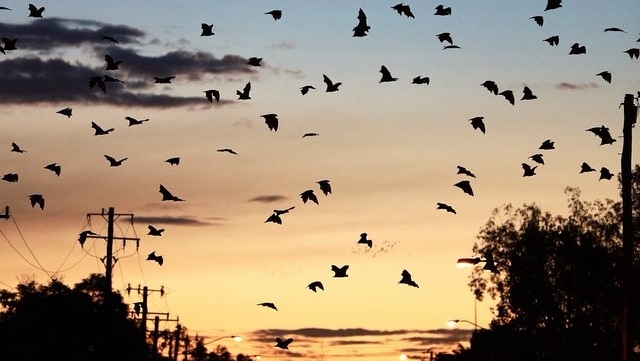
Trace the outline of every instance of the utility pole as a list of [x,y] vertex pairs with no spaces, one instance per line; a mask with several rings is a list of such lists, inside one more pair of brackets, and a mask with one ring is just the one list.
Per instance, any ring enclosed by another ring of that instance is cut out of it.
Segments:
[[85,237],[90,238],[100,238],[105,239],[107,243],[106,248],[106,253],[104,261],[105,267],[105,276],[106,280],[105,291],[105,295],[111,294],[112,289],[112,272],[114,260],[113,253],[113,240],[122,240],[125,245],[127,240],[131,240],[136,241],[136,247],[138,247],[140,239],[132,237],[114,237],[114,225],[117,219],[121,217],[129,217],[132,224],[133,222],[133,214],[117,214],[112,206],[110,207],[107,213],[103,208],[101,213],[88,213],[86,217],[90,219],[93,216],[101,216],[107,223],[107,236],[99,235],[94,235],[90,234]]
[[173,351],[174,351],[173,358],[174,361],[177,361],[178,357],[179,350],[179,346],[181,331],[181,325],[179,324],[176,325],[175,338],[175,347]]
[[631,313],[631,289],[633,281],[633,270],[634,236],[632,210],[632,162],[631,157],[632,151],[632,129],[636,123],[638,106],[634,103],[634,98],[632,94],[626,94],[623,103],[624,120],[623,127],[623,146],[621,160],[622,211],[623,262],[622,291],[622,361],[628,361],[631,357],[631,340],[629,331],[632,324],[633,316]]

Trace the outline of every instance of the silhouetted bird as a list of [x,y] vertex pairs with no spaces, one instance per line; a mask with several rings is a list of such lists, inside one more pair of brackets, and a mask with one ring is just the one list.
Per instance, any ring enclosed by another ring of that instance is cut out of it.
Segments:
[[28,196],[30,201],[31,206],[34,207],[37,205],[43,210],[45,205],[45,201],[44,197],[40,194],[32,194]]
[[453,45],[447,45],[443,47],[443,50],[452,49],[460,49],[461,47],[457,45],[451,44]]
[[128,126],[140,125],[141,124],[144,122],[149,121],[149,119],[143,119],[139,120],[135,118],[127,116],[124,118],[129,122]]
[[480,116],[478,116],[470,119],[468,120],[470,121],[473,128],[474,129],[478,129],[484,134],[486,130],[485,127],[485,125],[483,121],[484,117]]
[[95,76],[90,78],[89,79],[89,87],[91,90],[95,86],[97,85],[102,91],[102,92],[106,94],[106,86],[102,76]]
[[536,166],[532,167],[528,164],[526,163],[522,163],[521,165],[523,169],[523,177],[527,177],[535,175],[535,169],[538,167]]
[[340,267],[333,265],[332,264],[331,269],[334,273],[333,277],[336,278],[343,278],[348,277],[347,272],[349,265],[344,265]]
[[82,248],[84,244],[89,236],[97,236],[97,234],[89,230],[86,230],[79,233],[78,240],[80,244]]
[[251,56],[248,60],[247,64],[253,66],[261,66],[261,64],[262,58],[252,57]]
[[94,122],[92,122],[92,127],[94,130],[94,136],[104,135],[108,135],[110,132],[114,131],[114,128],[104,129]]
[[626,31],[617,27],[607,27],[609,28],[605,28],[603,32],[621,32],[626,33]]
[[545,11],[556,9],[562,7],[561,2],[561,0],[547,0],[547,4],[544,10]]
[[43,11],[44,13],[45,7],[41,7],[39,8],[34,5],[30,3],[28,6],[29,13],[28,17],[40,18],[44,17],[42,15]]
[[165,162],[169,163],[172,166],[177,165],[175,166],[179,165],[180,161],[180,157],[173,157],[165,160]]
[[147,235],[154,236],[162,236],[162,233],[166,230],[164,229],[159,229],[155,227],[152,225],[148,225],[148,231]]
[[584,46],[582,46],[578,43],[574,43],[571,47],[569,54],[569,55],[586,54],[586,47]]
[[599,180],[604,180],[602,179],[609,180],[614,176],[606,167],[601,167],[600,171],[600,175]]
[[612,76],[610,72],[608,71],[603,71],[595,75],[598,76],[599,76],[608,83],[611,83],[612,79]]
[[325,196],[326,196],[332,192],[331,186],[329,180],[319,180],[321,181],[317,181],[321,190]]
[[2,178],[2,180],[9,182],[18,182],[19,176],[18,174],[14,173],[6,173]]
[[239,154],[232,149],[230,148],[221,148],[216,150],[218,151],[216,152],[224,152],[229,153],[234,155],[238,155]]
[[157,83],[161,83],[165,84],[167,83],[171,83],[172,80],[175,79],[175,76],[168,76],[166,77],[154,77],[154,82]]
[[306,85],[300,88],[300,90],[302,95],[306,95],[310,89],[316,89],[316,88],[310,85]]
[[268,12],[264,13],[272,16],[274,20],[278,20],[281,19],[282,15],[282,12],[283,11],[275,9],[277,10],[272,10]]
[[505,90],[499,93],[498,94],[503,96],[511,105],[514,105],[515,103],[515,98],[512,90]]
[[251,84],[252,83],[248,82],[243,89],[242,92],[238,90],[237,89],[236,93],[238,96],[238,100],[247,100],[251,99],[250,96]]
[[277,209],[273,210],[273,212],[268,218],[265,222],[265,223],[270,222],[278,224],[282,224],[282,220],[280,216],[287,213],[291,210],[295,208],[294,206],[288,208],[280,210]]
[[121,166],[124,161],[128,159],[126,157],[119,160],[117,160],[114,158],[108,155],[104,155],[104,156],[109,162],[111,167],[116,167]]
[[111,56],[107,54],[104,58],[107,64],[105,70],[118,70],[119,68],[119,63],[120,65],[121,61],[115,61]]
[[529,18],[533,20],[534,20],[537,25],[541,27],[543,26],[544,20],[543,16],[533,16]]
[[638,59],[640,56],[640,49],[638,48],[631,48],[623,52],[627,54],[628,54],[631,59]]
[[103,40],[107,40],[117,44],[119,44],[119,41],[115,39],[115,38],[111,36],[105,35],[100,34],[100,38]]
[[544,141],[543,142],[539,147],[538,149],[545,150],[550,150],[555,149],[554,141],[548,139]]
[[13,152],[22,153],[26,153],[26,150],[21,149],[19,145],[14,142],[13,141],[11,145],[12,147],[11,151]]
[[552,36],[543,40],[544,41],[549,43],[549,45],[553,46],[557,46],[559,43],[559,36],[557,35],[553,35],[555,36]]
[[451,44],[453,44],[453,41],[450,33],[448,32],[444,32],[442,33],[436,35],[436,36],[441,43],[446,41],[447,42]]
[[401,284],[405,284],[414,287],[419,288],[418,284],[414,281],[413,282],[411,274],[407,271],[407,270],[403,270],[401,274],[402,277],[400,281],[398,282]]
[[367,239],[367,233],[362,233],[361,232],[360,237],[357,243],[360,244],[364,244],[368,246],[370,248],[372,248],[373,242],[372,240]]
[[600,145],[612,144],[612,143],[616,142],[616,139],[612,138],[612,137],[609,131],[609,128],[603,125],[599,127],[593,127],[586,130],[590,131],[601,139],[601,141]]
[[300,194],[301,200],[302,198],[303,203],[305,203],[309,200],[317,204],[319,204],[318,200],[313,190],[306,190]]
[[521,100],[532,100],[537,99],[537,96],[533,94],[532,90],[527,86],[524,86],[523,93]]
[[134,311],[137,317],[138,316],[139,316],[142,311],[142,310],[144,307],[144,302],[134,302]]
[[319,136],[319,133],[311,132],[303,134],[302,138],[309,137]]
[[314,281],[307,285],[307,289],[308,288],[314,292],[317,292],[317,288],[318,289],[324,290],[323,284],[319,281]]
[[292,337],[285,340],[284,340],[277,336],[275,340],[276,342],[275,348],[276,347],[283,349],[288,349],[288,347],[293,341]]
[[273,113],[268,113],[270,114],[264,114],[260,116],[264,118],[264,119],[270,131],[277,131],[279,122],[277,114]]
[[445,210],[450,213],[457,214],[454,208],[451,206],[447,204],[439,202],[437,202],[437,206],[436,209],[441,210]]
[[452,12],[451,7],[445,7],[441,4],[439,5],[437,5],[435,9],[437,11],[433,14],[435,15],[442,16],[447,16],[452,14]]
[[594,172],[597,170],[593,168],[588,164],[589,163],[583,162],[581,165],[581,169],[579,173],[580,174],[590,172]]
[[543,154],[539,153],[537,153],[527,158],[533,159],[532,160],[537,163],[544,165],[545,163],[544,164]]
[[155,254],[155,251],[154,251],[147,255],[146,261],[147,260],[154,261],[158,263],[161,267],[163,264],[163,257]]
[[122,80],[106,75],[103,76],[103,82],[105,83],[110,82],[121,83],[125,83]]
[[430,81],[430,79],[429,77],[425,77],[417,76],[412,79],[412,84],[426,84],[428,85]]
[[58,176],[60,176],[61,172],[61,166],[56,163],[53,163],[46,165],[44,168],[49,170],[53,172]]
[[63,109],[62,109],[56,112],[57,113],[68,117],[69,119],[72,115],[72,108],[68,107]]
[[396,10],[399,15],[405,15],[405,16],[410,18],[414,18],[414,14],[412,13],[409,5],[404,5],[402,2],[398,4],[391,7],[392,9]]
[[161,184],[160,183],[159,191],[162,195],[162,201],[184,201],[184,200],[174,195],[169,191]]
[[462,166],[457,166],[457,173],[455,174],[462,174],[471,177],[476,178],[476,176],[470,171],[464,167]]
[[379,71],[382,75],[382,76],[379,82],[381,83],[384,82],[390,82],[395,81],[399,78],[393,78],[390,72],[386,67],[387,66],[382,65]]
[[323,81],[325,82],[326,86],[326,92],[334,92],[340,90],[337,88],[343,83],[339,82],[338,82],[334,84],[329,77],[323,74]]
[[263,303],[258,303],[257,305],[273,309],[277,311],[278,310],[274,303],[270,302],[261,302]]
[[467,180],[463,180],[453,185],[459,188],[465,193],[471,196],[474,196],[474,193],[471,186],[470,182]]
[[0,40],[3,42],[4,46],[2,47],[3,51],[2,52],[5,53],[4,51],[7,50],[5,51],[17,50],[16,44],[18,39],[16,38],[12,38],[12,39],[4,37],[3,36]]
[[487,90],[495,95],[497,95],[499,90],[497,85],[494,81],[488,80],[481,84],[481,86],[485,87]]
[[200,36],[211,36],[215,35],[213,31],[213,24],[211,24],[201,23],[201,32]]
[[208,90],[206,90],[204,91],[206,99],[211,103],[212,103],[215,98],[216,103],[219,103],[220,98],[220,94],[218,90],[212,89]]
[[370,29],[370,27],[367,23],[367,19],[366,15],[362,9],[360,7],[357,18],[358,19],[358,23],[353,29],[353,37],[363,37],[367,35]]

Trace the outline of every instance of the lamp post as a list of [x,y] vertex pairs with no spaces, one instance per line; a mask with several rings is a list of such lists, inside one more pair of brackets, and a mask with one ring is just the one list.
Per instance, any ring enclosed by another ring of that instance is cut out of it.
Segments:
[[[459,258],[456,263],[458,268],[469,268],[473,267],[482,262],[486,264],[481,268],[485,271],[489,271],[494,274],[499,274],[499,272],[491,254],[487,254],[484,259],[479,257],[475,257]],[[476,331],[478,327],[483,328],[477,325],[477,299],[474,294],[474,322],[463,320],[453,320],[448,322],[456,321],[453,326],[450,325],[450,327],[454,327],[455,323],[464,321],[468,322],[474,326]]]

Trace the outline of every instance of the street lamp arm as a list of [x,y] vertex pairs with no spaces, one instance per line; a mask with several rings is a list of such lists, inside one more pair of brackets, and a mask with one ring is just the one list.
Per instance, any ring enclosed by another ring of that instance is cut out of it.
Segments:
[[231,335],[227,335],[229,336],[224,336],[218,337],[210,341],[203,343],[203,345],[207,345],[212,343],[223,339],[230,338],[237,342],[240,342],[242,338],[239,336]]
[[479,328],[480,329],[486,330],[486,328],[481,326],[474,322],[468,320],[462,319],[454,319],[447,322],[452,326],[450,327],[455,327],[456,324],[462,322],[467,323],[473,326],[477,329]]

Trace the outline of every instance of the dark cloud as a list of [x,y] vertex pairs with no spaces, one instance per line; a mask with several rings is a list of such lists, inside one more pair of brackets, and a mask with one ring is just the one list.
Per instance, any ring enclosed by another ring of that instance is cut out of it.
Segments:
[[135,223],[146,224],[164,224],[169,225],[192,226],[208,226],[217,225],[220,223],[214,223],[202,221],[196,218],[188,216],[179,217],[165,216],[137,216],[133,218]]
[[144,56],[131,49],[122,48],[111,46],[99,54],[108,54],[118,61],[122,61],[119,72],[124,72],[128,77],[145,78],[153,81],[153,77],[161,77],[170,76],[183,77],[191,81],[200,80],[209,75],[242,73],[251,74],[256,72],[248,66],[246,58],[236,55],[226,55],[221,58],[217,58],[212,54],[200,51],[194,52],[183,50],[172,51],[158,56]]
[[[14,24],[0,24],[0,36],[17,39],[17,50],[6,51],[6,55],[0,56],[0,84],[8,85],[0,88],[0,103],[14,104],[67,102],[80,103],[94,103],[131,106],[156,107],[171,107],[197,105],[207,105],[204,95],[182,96],[171,94],[158,94],[158,90],[167,88],[156,85],[153,77],[176,76],[169,90],[178,92],[182,84],[218,76],[239,75],[243,77],[257,72],[248,65],[245,58],[237,55],[225,55],[221,57],[202,51],[176,50],[157,55],[141,55],[145,32],[131,27],[84,20],[52,18],[35,21],[26,25]],[[96,87],[89,90],[89,77],[108,75],[120,79],[121,83],[106,83],[106,95]],[[106,71],[104,57],[108,54],[121,63],[118,70]],[[79,49],[89,55],[71,60],[63,57],[69,48]],[[219,105],[227,104],[235,100],[235,95],[227,97],[223,96]],[[110,36],[118,40],[119,44],[101,38],[100,34]]]
[[248,200],[251,202],[272,203],[281,201],[286,200],[289,198],[281,195],[261,195],[250,199]]
[[122,25],[113,25],[90,20],[51,18],[42,18],[27,24],[0,24],[0,33],[3,37],[19,39],[16,46],[20,50],[32,50],[39,51],[55,49],[62,46],[77,47],[84,44],[99,46],[112,43],[102,39],[100,35],[106,35],[115,38],[121,45],[130,44],[140,44],[142,39],[146,34],[141,30]]
[[555,85],[556,89],[567,90],[580,90],[587,89],[596,88],[599,86],[595,83],[580,83],[582,84],[574,83],[562,82]]

